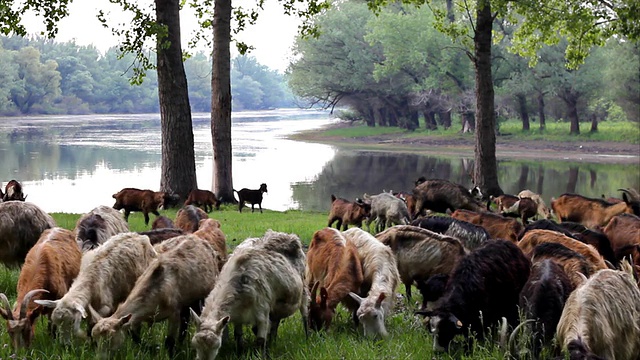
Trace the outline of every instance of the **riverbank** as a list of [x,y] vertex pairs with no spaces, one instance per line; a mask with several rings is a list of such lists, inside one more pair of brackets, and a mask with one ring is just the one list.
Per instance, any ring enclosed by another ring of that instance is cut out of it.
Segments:
[[[475,145],[473,134],[460,134],[432,135],[425,132],[417,133],[406,131],[397,131],[372,135],[353,136],[352,128],[356,127],[349,122],[339,121],[319,129],[300,132],[293,135],[289,138],[299,141],[315,142],[357,149],[375,151],[390,151],[447,155],[454,155],[473,156]],[[579,139],[574,141],[526,140],[508,135],[498,137],[496,145],[496,157],[506,159],[538,159],[580,161],[595,163],[640,164],[640,145],[626,142],[586,140]],[[341,135],[346,132],[347,136]]]

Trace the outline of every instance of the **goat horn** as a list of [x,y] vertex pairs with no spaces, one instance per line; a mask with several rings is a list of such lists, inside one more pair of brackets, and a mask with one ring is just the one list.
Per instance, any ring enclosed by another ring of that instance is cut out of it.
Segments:
[[49,291],[44,289],[35,289],[30,291],[25,295],[21,304],[19,318],[22,319],[26,317],[27,309],[32,297],[37,294],[42,292],[47,293],[49,293]]
[[0,293],[0,299],[1,303],[0,307],[4,308],[6,311],[7,317],[10,319],[8,320],[13,320],[12,308],[9,301],[4,293]]
[[618,191],[621,191],[628,194],[631,198],[633,200],[640,200],[640,193],[638,193],[635,189],[629,188],[625,189],[618,189]]

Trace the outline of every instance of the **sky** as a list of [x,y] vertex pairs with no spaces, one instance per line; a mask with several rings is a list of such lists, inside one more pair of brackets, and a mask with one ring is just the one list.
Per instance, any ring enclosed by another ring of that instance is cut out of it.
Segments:
[[[272,69],[283,72],[287,67],[291,53],[290,49],[296,36],[300,20],[290,16],[284,15],[281,7],[275,0],[265,1],[265,9],[261,11],[257,24],[248,27],[237,37],[255,48],[249,55],[257,58],[258,62]],[[102,9],[109,14],[108,18],[115,24],[127,22],[127,17],[123,15],[117,6],[109,3],[108,0],[74,0],[69,7],[69,16],[59,23],[59,32],[55,40],[64,41],[74,40],[79,45],[94,45],[103,52],[107,49],[118,44],[118,39],[112,35],[110,30],[103,27],[96,17],[98,10]],[[181,23],[182,45],[185,50],[193,32],[197,27],[197,22],[194,15],[187,9],[182,9],[181,14]],[[25,17],[23,22],[30,34],[36,34],[45,29],[42,20],[33,15]],[[254,2],[247,0],[234,1],[234,5],[245,3],[247,7]],[[234,44],[232,44],[232,56],[238,55]],[[205,50],[203,46],[199,49]]]

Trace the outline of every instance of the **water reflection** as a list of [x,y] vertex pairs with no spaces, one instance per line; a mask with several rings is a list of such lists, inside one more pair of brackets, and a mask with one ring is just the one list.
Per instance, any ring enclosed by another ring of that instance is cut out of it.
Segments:
[[[111,195],[125,187],[158,189],[160,181],[160,120],[158,114],[144,115],[71,116],[49,116],[18,118],[0,118],[0,180],[4,184],[13,177],[22,181],[29,199],[50,212],[85,212],[98,205],[113,205]],[[331,194],[347,198],[361,197],[363,193],[380,193],[383,189],[411,191],[413,182],[420,176],[449,179],[467,186],[471,185],[470,172],[474,165],[471,157],[452,157],[345,150],[326,145],[297,142],[285,139],[291,133],[324,125],[333,121],[326,113],[296,110],[233,113],[232,129],[234,188],[256,188],[263,182],[268,183],[269,193],[265,195],[264,207],[276,210],[298,208],[325,212],[329,209]],[[503,161],[499,162],[499,180],[504,192],[514,193],[527,188],[542,194],[546,201],[565,192],[577,192],[588,196],[615,195],[618,188],[640,187],[640,169],[638,165],[615,165],[554,161]],[[199,188],[211,188],[212,151],[209,113],[193,114],[197,176]]]

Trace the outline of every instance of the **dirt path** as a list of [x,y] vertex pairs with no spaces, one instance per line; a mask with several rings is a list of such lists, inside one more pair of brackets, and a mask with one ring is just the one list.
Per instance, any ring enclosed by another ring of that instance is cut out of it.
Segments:
[[[498,137],[496,148],[496,154],[498,158],[511,158],[580,161],[602,163],[616,163],[640,165],[640,145],[619,142],[585,141],[565,142],[538,140],[524,141]],[[376,136],[348,138],[337,136],[323,136],[321,131],[310,131],[297,134],[291,138],[302,141],[325,143],[357,149],[427,153],[446,155],[464,155],[473,156],[475,144],[473,138],[469,136],[461,137],[443,137],[437,136],[405,137],[394,134]],[[346,123],[338,123],[330,126],[332,128],[341,128],[350,126]]]

